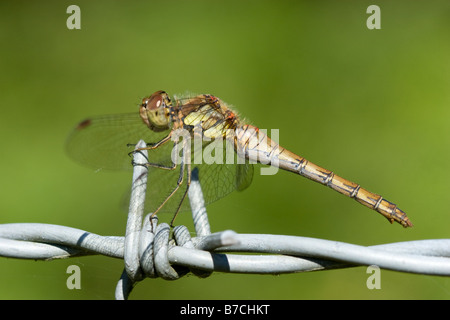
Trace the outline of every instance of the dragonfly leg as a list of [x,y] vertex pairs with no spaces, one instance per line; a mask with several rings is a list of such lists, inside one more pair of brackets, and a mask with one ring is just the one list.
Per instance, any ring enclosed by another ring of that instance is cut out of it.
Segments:
[[[152,167],[160,169],[171,170],[175,170],[177,166],[176,162],[172,162],[172,163],[170,166],[162,164],[148,162],[144,164],[147,167]],[[178,143],[174,143],[174,148],[176,153],[178,149]]]
[[162,169],[168,170],[172,170],[176,169],[177,165],[178,164],[174,163],[170,166],[162,165],[163,164],[151,163],[145,163],[144,165],[147,167],[152,167]]
[[186,197],[188,193],[191,182],[191,177],[192,173],[191,168],[191,164],[192,163],[188,162],[187,167],[187,184],[186,189],[184,193],[176,211],[171,221],[170,225],[173,229],[174,225],[174,222]]
[[[132,160],[131,161],[132,166],[138,166],[136,165],[146,166],[148,162],[148,159],[147,155],[144,154],[140,151],[142,150],[136,150],[134,151],[133,151],[128,154],[129,156],[133,156]],[[134,154],[137,154],[135,153],[140,153],[147,161],[146,163],[136,163],[134,160]]]
[[[141,166],[147,167],[151,167],[168,170],[174,170],[177,166],[177,164],[175,163],[171,163],[173,164],[169,166],[167,165],[161,164],[148,162],[148,160],[149,160],[147,156],[143,155],[146,158],[147,162],[143,163],[136,163],[133,158],[132,162],[131,160],[131,164],[134,166],[140,165]],[[137,153],[137,152],[141,153],[141,150],[137,150],[133,153]]]
[[[151,167],[168,170],[172,170],[176,169],[177,165],[174,161],[170,166],[165,164],[153,163],[149,162],[149,158],[148,157],[144,155],[145,159],[146,157],[147,162],[143,164],[138,164],[133,161],[135,160],[132,160],[132,165],[142,165],[147,167]],[[139,148],[134,151],[128,154],[142,152],[142,150],[146,150],[148,149],[146,148]],[[178,151],[178,144],[176,141],[174,144],[175,153],[179,152]],[[161,141],[165,140],[163,141],[165,142],[161,143],[158,142],[159,146],[168,141],[167,139],[166,141],[167,136],[165,139],[161,140]],[[152,146],[148,150],[156,149],[155,145],[157,144],[152,144]]]
[[[171,140],[171,138],[172,134],[170,132],[170,134],[166,136],[166,137],[155,143],[147,143],[147,146],[143,148],[138,148],[128,153],[129,156],[131,156],[137,152],[144,150],[152,150],[157,148],[169,141]],[[127,144],[127,146],[131,146],[134,144]]]
[[[177,182],[177,186],[173,189],[169,195],[160,205],[152,214],[150,217],[150,221],[159,211],[167,202],[178,190],[182,184],[184,179],[184,174],[186,165],[185,156],[186,156],[184,151],[185,149],[184,147],[182,151],[184,153],[183,154],[181,158],[180,170],[180,174]],[[175,215],[177,214],[181,206],[181,202],[180,204]],[[188,164],[188,168],[190,168],[190,161],[187,161]],[[188,181],[190,184],[190,177],[188,174]],[[185,196],[185,194],[182,199],[182,201],[184,200]],[[172,223],[173,221],[175,219],[172,219]]]

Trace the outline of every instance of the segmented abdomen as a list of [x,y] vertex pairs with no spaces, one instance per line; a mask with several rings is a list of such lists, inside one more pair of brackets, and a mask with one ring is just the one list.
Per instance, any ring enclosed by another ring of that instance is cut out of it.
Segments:
[[361,187],[360,185],[345,179],[335,174],[331,171],[318,166],[280,146],[272,140],[264,133],[254,126],[247,125],[237,128],[236,134],[235,145],[236,152],[250,160],[256,161],[265,164],[274,165],[285,170],[296,173],[327,186],[340,193],[354,199],[365,206],[378,212],[388,219],[392,223],[395,221],[405,227],[412,227],[412,224],[406,214],[394,204],[380,196]]

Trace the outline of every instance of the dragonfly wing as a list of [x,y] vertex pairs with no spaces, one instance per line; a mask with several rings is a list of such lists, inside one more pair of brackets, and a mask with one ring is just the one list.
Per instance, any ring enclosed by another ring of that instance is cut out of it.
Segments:
[[[231,142],[227,140],[219,140],[204,143],[203,148],[202,163],[193,166],[192,169],[197,167],[199,171],[199,180],[204,194],[205,204],[207,205],[227,195],[235,190],[241,191],[250,185],[253,177],[253,165],[246,160],[238,157],[234,150]],[[193,154],[194,162],[197,160],[198,154]]]
[[253,165],[248,163],[244,164],[216,164],[206,165],[208,164],[198,165],[199,173],[199,179],[204,195],[206,205],[207,205],[227,195],[235,190],[242,191],[250,185],[253,177]]
[[[250,185],[253,175],[253,165],[249,164],[210,164],[201,164],[199,165],[193,165],[191,169],[198,168],[198,174],[200,183],[202,188],[205,205],[208,205],[224,197],[235,190],[241,191]],[[176,187],[180,173],[180,169],[178,166],[177,169],[172,171],[168,171],[156,168],[149,168],[145,208],[146,212],[154,212]],[[187,172],[185,172],[183,183],[178,190],[167,202],[160,210],[161,213],[175,214],[187,186]],[[185,199],[179,211],[191,211],[188,199]]]
[[[142,121],[138,113],[131,113],[129,114],[122,114],[96,117],[84,120],[73,130],[68,139],[66,145],[66,150],[70,157],[82,164],[95,169],[121,170],[128,169],[132,169],[131,158],[128,153],[134,150],[134,146],[128,146],[128,144],[135,144],[142,139],[147,143],[156,143],[169,133],[168,131],[162,132],[153,132]],[[153,159],[159,162],[164,155],[160,154],[158,159]]]
[[236,170],[237,170],[236,179],[236,187],[238,191],[242,191],[246,189],[251,184],[253,177],[254,171],[254,167],[253,165],[249,163],[244,163],[246,164],[238,164]]
[[[193,153],[191,156],[191,171],[197,168],[200,183],[202,188],[205,206],[227,195],[235,190],[243,190],[251,184],[254,170],[252,165],[247,161],[241,164],[237,162],[237,155],[233,154],[233,160],[227,164],[225,151],[221,162],[218,159],[210,164],[203,160],[200,164],[195,164],[197,159]],[[176,188],[180,173],[180,167],[179,164],[175,170],[165,170],[157,168],[149,168],[146,204],[146,211],[153,212],[165,200],[172,190]],[[183,183],[178,190],[159,211],[164,212],[175,213],[180,203],[186,189],[187,183],[187,165],[183,179]],[[186,198],[181,207],[180,211],[190,211],[189,201]],[[170,153],[172,146],[164,145],[164,154]],[[149,159],[152,160],[152,149],[149,152]],[[204,149],[203,155],[205,155]]]
[[[135,144],[142,139],[148,143],[156,143],[168,135],[170,131],[154,132],[147,128],[137,113],[113,115],[90,118],[80,123],[69,136],[66,145],[66,150],[70,157],[82,164],[95,169],[117,170],[132,169],[132,158],[127,154],[135,149],[128,144]],[[206,205],[211,203],[225,196],[235,190],[242,190],[250,185],[253,175],[253,165],[248,163],[237,164],[235,154],[233,163],[227,165],[224,152],[223,164],[219,163],[208,164],[204,162],[200,164],[192,164],[191,170],[198,167],[200,181],[204,195]],[[180,172],[180,164],[175,170],[171,170],[149,167],[148,176],[148,182],[145,209],[148,213],[156,210],[176,187]],[[148,162],[169,167],[172,165],[171,157],[174,143],[170,141],[154,150],[148,150]],[[187,186],[187,165],[183,183],[177,191],[162,208],[160,212],[167,212],[174,214],[180,203]],[[187,199],[182,204],[181,211],[187,211],[191,210]]]

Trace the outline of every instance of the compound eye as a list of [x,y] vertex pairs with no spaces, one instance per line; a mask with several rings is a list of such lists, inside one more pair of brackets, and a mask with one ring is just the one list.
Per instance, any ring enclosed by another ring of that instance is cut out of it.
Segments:
[[150,110],[154,110],[160,108],[161,108],[162,105],[164,100],[164,96],[168,95],[163,91],[157,91],[150,96],[148,104],[148,109]]
[[143,99],[142,106],[146,108],[148,110],[154,110],[159,109],[162,105],[164,99],[163,99],[166,94],[164,91],[158,91],[154,93],[149,97]]

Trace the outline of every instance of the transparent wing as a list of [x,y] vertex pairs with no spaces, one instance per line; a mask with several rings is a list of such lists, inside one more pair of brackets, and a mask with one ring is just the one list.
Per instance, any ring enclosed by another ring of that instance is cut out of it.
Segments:
[[[143,122],[138,113],[109,115],[91,118],[84,120],[73,130],[68,139],[66,145],[66,150],[70,157],[82,164],[95,169],[119,170],[132,169],[131,158],[128,153],[134,150],[134,146],[127,146],[130,144],[136,144],[141,138],[147,143],[153,143],[157,142],[167,135],[171,131],[157,132],[151,131]],[[159,157],[153,161],[163,161]],[[162,158],[166,155],[158,153]]]
[[[202,164],[192,165],[191,170],[197,168],[205,202],[205,206],[224,197],[235,190],[241,191],[250,185],[253,177],[253,164],[245,163],[247,164]],[[180,174],[180,166],[176,170],[170,171],[154,168],[149,168],[147,191],[145,208],[147,212],[154,212],[176,186],[178,178]],[[165,205],[159,212],[163,213],[175,214],[187,186],[187,171],[184,177],[183,184],[177,192]],[[180,211],[190,211],[189,202],[187,198],[183,203]]]
[[[156,132],[151,131],[142,121],[138,113],[111,115],[90,118],[80,123],[69,136],[66,145],[67,152],[71,158],[84,165],[96,169],[117,170],[132,169],[132,158],[127,154],[135,149],[128,144],[135,144],[142,139],[147,143],[156,143],[168,135],[170,131]],[[237,189],[242,190],[250,185],[253,175],[253,166],[247,162],[242,164],[237,164],[236,154],[232,163],[226,163],[224,151],[222,164],[215,163],[211,164],[192,164],[191,170],[197,167],[206,205],[210,204]],[[153,212],[168,196],[176,186],[180,173],[180,165],[174,170],[167,170],[149,167],[148,183],[146,201],[146,212]],[[149,162],[168,166],[172,165],[171,156],[173,145],[171,141],[155,149],[148,151]],[[187,186],[187,166],[184,181],[178,192],[166,203],[161,212],[175,213]],[[182,211],[190,211],[189,202],[186,198],[181,208]],[[194,154],[190,157],[194,160]]]
[[[191,154],[191,173],[196,167],[198,170],[198,174],[202,189],[206,206],[236,190],[242,191],[250,185],[252,180],[254,171],[253,166],[247,160],[243,163],[237,161],[237,155],[231,148],[227,149],[234,153],[227,160],[226,149],[227,142],[219,142],[214,151],[222,150],[209,165],[203,159],[199,165],[192,162],[198,162],[193,150]],[[169,171],[156,168],[149,168],[148,183],[146,201],[146,211],[153,212],[165,200],[172,190],[176,187],[180,172],[181,167],[179,166],[174,170]],[[183,183],[177,192],[165,205],[159,212],[175,213],[186,190],[188,177],[187,166],[183,179]],[[182,203],[181,211],[190,211],[189,201],[187,199]],[[207,156],[208,148],[204,148],[213,143],[204,143],[201,151],[203,157]],[[149,159],[152,159],[152,154],[154,150],[149,150]],[[173,146],[163,145],[164,149],[171,149]],[[171,150],[163,150],[166,152],[171,152]]]

